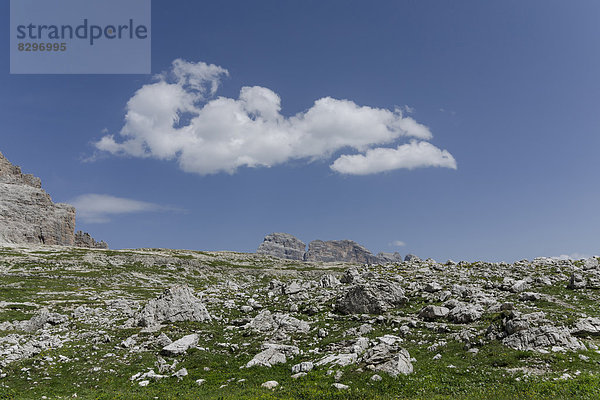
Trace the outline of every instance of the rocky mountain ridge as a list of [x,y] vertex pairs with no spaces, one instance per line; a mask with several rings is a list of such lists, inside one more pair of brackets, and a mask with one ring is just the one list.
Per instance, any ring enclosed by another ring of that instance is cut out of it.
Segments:
[[[266,236],[257,249],[257,254],[263,254],[291,260],[321,262],[343,262],[373,264],[383,264],[393,262],[401,262],[404,260],[398,252],[392,253],[379,253],[375,256],[368,249],[352,240],[332,240],[328,241],[316,240],[310,242],[307,251],[305,243],[292,235],[287,233],[273,233]],[[412,255],[407,255],[407,260],[417,256]]]

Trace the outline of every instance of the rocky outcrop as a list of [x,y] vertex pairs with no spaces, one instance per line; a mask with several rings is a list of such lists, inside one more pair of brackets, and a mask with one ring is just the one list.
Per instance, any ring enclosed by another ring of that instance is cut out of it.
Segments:
[[79,231],[75,235],[75,242],[74,244],[76,247],[87,248],[108,249],[108,244],[103,241],[98,242],[89,234],[85,232]]
[[12,165],[0,152],[0,242],[6,243],[25,244],[74,245],[75,241],[74,233],[75,223],[75,208],[70,205],[53,203],[52,199],[41,187],[40,179],[28,174],[23,174],[18,166]]
[[390,309],[402,305],[408,301],[399,285],[390,282],[382,281],[376,281],[365,284],[359,284],[349,289],[336,303],[336,310],[343,314],[381,314]]
[[139,314],[136,321],[138,326],[147,327],[152,327],[157,326],[164,322],[194,321],[201,322],[212,319],[201,300],[196,297],[191,289],[186,286],[179,285],[164,290],[163,294],[157,298],[150,301]]
[[269,255],[281,258],[295,260],[303,260],[306,248],[306,244],[301,241],[292,235],[285,233],[273,233],[266,236],[262,244],[258,248],[257,253],[262,254]]
[[318,240],[310,242],[308,250],[303,258],[307,261],[324,262],[348,262],[364,264],[379,263],[379,259],[375,256],[367,249],[354,241],[348,240],[323,241]]
[[49,194],[42,189],[41,180],[30,174],[23,174],[21,168],[12,164],[0,152],[0,243],[61,245],[96,248],[109,248],[104,242],[97,242],[87,234],[79,232],[76,236],[74,232],[75,227],[76,209],[71,205],[53,202]]

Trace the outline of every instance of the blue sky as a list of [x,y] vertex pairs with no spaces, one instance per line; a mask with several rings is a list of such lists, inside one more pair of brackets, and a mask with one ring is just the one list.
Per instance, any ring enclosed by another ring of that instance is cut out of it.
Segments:
[[[4,50],[0,54],[0,150],[13,162],[43,179],[44,187],[56,201],[78,201],[89,209],[78,220],[78,227],[116,248],[151,247],[253,251],[269,232],[287,231],[305,241],[352,238],[375,252],[396,251],[443,260],[513,260],[543,256],[598,254],[600,145],[600,23],[600,2],[539,1],[468,1],[338,1],[171,2],[152,1],[152,73],[172,72],[163,84],[178,86],[172,67],[173,60],[185,60],[184,67],[212,64],[229,72],[218,75],[219,89],[194,105],[196,111],[218,98],[238,100],[242,87],[261,87],[269,92],[252,92],[252,103],[277,93],[282,109],[269,126],[281,140],[281,151],[264,150],[262,131],[254,123],[234,134],[229,130],[233,113],[224,112],[212,131],[206,127],[216,120],[200,119],[192,134],[209,131],[217,137],[212,148],[181,145],[171,159],[160,159],[158,146],[148,158],[123,151],[121,131],[126,126],[141,140],[151,133],[126,125],[127,112],[150,112],[143,100],[139,109],[126,108],[138,90],[158,82],[147,75],[9,75],[8,29],[0,30]],[[213,163],[206,161],[223,143],[217,138],[239,139],[246,131],[254,135],[234,156]],[[381,120],[401,126],[389,141],[376,137]],[[413,147],[392,153],[413,140],[438,150],[415,156]],[[334,147],[321,140],[328,125],[343,139]],[[261,166],[234,165],[230,160],[252,156]],[[113,134],[112,153],[96,143]],[[434,136],[426,138],[419,129],[405,126],[409,118]],[[9,2],[1,2],[0,13],[8,27]],[[322,114],[314,101],[331,98]],[[162,134],[169,147],[173,138],[167,130]],[[292,121],[301,112],[305,126]],[[369,149],[387,149],[368,158]],[[333,167],[345,155],[350,161]],[[457,165],[442,155],[445,149]],[[99,213],[98,206],[115,213]]]

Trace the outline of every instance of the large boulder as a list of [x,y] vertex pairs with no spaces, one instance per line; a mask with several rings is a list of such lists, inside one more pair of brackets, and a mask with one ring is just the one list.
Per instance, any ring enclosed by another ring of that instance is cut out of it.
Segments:
[[421,310],[418,315],[422,318],[426,320],[430,321],[442,318],[444,318],[449,314],[450,310],[446,307],[433,305],[428,305]]
[[538,312],[527,314],[521,314],[513,310],[503,321],[502,325],[503,332],[496,332],[495,326],[491,325],[488,329],[488,338],[494,338],[501,339],[503,344],[516,350],[528,351],[567,350],[574,351],[585,350],[583,343],[576,338],[572,336],[571,331],[565,327],[553,325],[555,324],[546,318],[544,312]]
[[164,322],[194,321],[199,322],[210,320],[211,318],[204,304],[195,296],[190,288],[182,285],[178,285],[167,289],[157,298],[150,301],[140,312],[137,316],[136,321],[138,326],[147,327],[157,326]]
[[396,283],[385,281],[376,281],[368,283],[355,285],[348,290],[343,296],[339,298],[335,306],[336,310],[343,314],[381,314],[392,308],[405,304],[408,300],[405,296],[403,291]]
[[367,249],[354,241],[348,240],[322,241],[318,239],[309,243],[308,251],[305,254],[304,258],[306,261],[327,262],[347,262],[363,264],[379,263],[379,259],[375,256]]
[[258,247],[257,252],[259,254],[264,254],[286,259],[297,260],[303,260],[306,247],[305,243],[304,243],[292,235],[285,233],[273,233],[266,236],[262,244]]
[[162,348],[161,354],[173,356],[182,354],[194,346],[198,345],[199,338],[198,334],[191,334],[185,336],[178,340],[169,344]]

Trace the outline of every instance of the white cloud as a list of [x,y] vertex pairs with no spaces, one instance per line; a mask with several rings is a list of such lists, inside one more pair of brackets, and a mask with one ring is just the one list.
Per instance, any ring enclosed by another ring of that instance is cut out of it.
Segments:
[[396,149],[390,148],[377,148],[367,150],[365,154],[349,155],[342,155],[331,165],[331,169],[340,173],[347,174],[363,175],[377,173],[401,168],[410,169],[421,167],[444,167],[453,169],[457,168],[456,161],[448,151],[440,149],[427,142],[413,140],[408,144],[400,145]]
[[102,194],[85,194],[77,197],[68,203],[74,205],[77,211],[77,217],[88,223],[102,223],[109,222],[111,217],[116,215],[146,212],[151,212],[173,210],[171,208],[152,203]]
[[[242,87],[238,98],[217,97],[207,100],[207,96],[215,96],[222,77],[228,75],[228,71],[220,67],[203,63],[191,63],[178,59],[173,62],[171,71],[157,76],[158,81],[141,87],[128,102],[124,125],[117,135],[104,135],[95,145],[97,149],[115,154],[171,160],[177,160],[182,170],[203,175],[222,172],[233,173],[240,167],[270,167],[295,159],[304,159],[308,162],[329,157],[334,153],[350,148],[360,152],[369,152],[372,147],[393,144],[402,138],[431,139],[432,135],[427,127],[404,115],[401,109],[391,110],[358,105],[352,101],[325,97],[318,100],[307,110],[287,118],[281,114],[281,99],[274,91],[260,86]],[[389,168],[406,168],[431,165],[431,144],[428,153],[407,154],[420,149],[411,145],[402,152],[387,153],[388,158],[399,157],[404,159],[386,163]],[[434,165],[456,168],[456,164],[445,161]],[[335,162],[346,166],[348,162],[343,156]],[[454,161],[450,154],[444,150],[444,156]],[[382,172],[381,166],[373,172]],[[349,167],[347,173],[352,173]]]
[[400,247],[406,246],[406,243],[402,241],[398,240],[396,240],[390,243],[391,246]]

